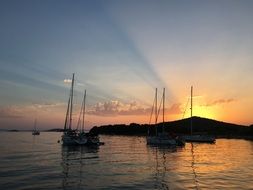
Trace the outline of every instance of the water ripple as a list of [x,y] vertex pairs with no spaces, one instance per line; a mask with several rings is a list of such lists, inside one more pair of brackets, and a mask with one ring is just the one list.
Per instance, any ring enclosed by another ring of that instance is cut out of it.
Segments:
[[60,137],[61,133],[41,133],[41,135],[34,138],[30,133],[0,133],[0,189],[72,189],[162,189],[245,189],[243,190],[253,189],[253,185],[251,181],[253,178],[253,144],[251,141],[218,139],[216,144],[189,144],[188,142],[184,148],[164,148],[146,146],[145,137],[109,136],[101,136],[101,140],[106,144],[97,148],[77,147],[62,147],[57,141]]

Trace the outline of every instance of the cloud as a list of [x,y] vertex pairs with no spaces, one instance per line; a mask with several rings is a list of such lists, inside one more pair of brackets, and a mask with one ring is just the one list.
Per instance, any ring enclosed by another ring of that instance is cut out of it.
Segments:
[[182,114],[181,104],[180,103],[177,103],[173,104],[170,108],[166,109],[165,110],[166,115],[167,114],[174,115],[178,114]]
[[22,118],[23,116],[21,110],[17,109],[19,108],[13,107],[7,106],[9,107],[1,107],[0,110],[0,118],[4,119],[5,118]]
[[211,102],[206,104],[207,105],[202,105],[208,107],[222,104],[226,104],[236,101],[235,99],[231,98],[229,99],[221,99],[215,100]]
[[[103,116],[108,116],[127,115],[147,115],[151,114],[152,108],[153,107],[144,106],[139,103],[136,101],[134,101],[126,103],[121,102],[117,100],[112,100],[110,101],[109,101],[101,103],[102,102],[97,103],[92,107],[90,111],[87,111],[87,114]],[[165,109],[165,113],[168,114],[181,114],[182,112],[180,106],[180,104],[174,104],[169,108]]]
[[19,105],[3,106],[0,107],[0,119],[9,118],[23,118],[37,113],[38,112],[50,112],[54,110],[56,111],[61,109],[61,108],[66,106],[66,103],[50,103],[46,102],[44,103],[39,103],[41,104],[35,103],[24,106]]
[[[65,79],[62,81],[66,84],[71,84],[72,83],[72,79]],[[74,83],[75,81],[75,85],[80,86],[85,86],[85,84],[79,81],[76,81],[75,79]]]
[[72,79],[64,79],[64,83],[71,83],[72,81]]
[[126,115],[142,115],[147,113],[147,109],[149,111],[152,109],[142,107],[140,104],[135,101],[127,103],[124,103],[117,100],[110,100],[112,101],[100,102],[96,103],[92,108],[91,110],[86,113],[93,115],[107,116]]
[[59,107],[65,105],[65,103],[55,103],[45,102],[43,103],[39,103],[41,104],[35,103],[34,104],[33,102],[32,107],[37,109],[38,107],[39,109],[46,108]]
[[77,82],[77,85],[80,86],[85,86],[83,83],[79,82]]

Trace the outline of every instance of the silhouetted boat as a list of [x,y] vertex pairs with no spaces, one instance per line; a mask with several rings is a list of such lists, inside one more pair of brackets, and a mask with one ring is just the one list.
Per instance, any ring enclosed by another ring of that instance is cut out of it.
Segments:
[[[64,132],[62,136],[62,141],[63,145],[100,145],[99,137],[98,136],[89,134],[84,132],[84,122],[85,110],[86,90],[85,91],[83,100],[79,117],[76,129],[72,129],[72,117],[73,103],[73,99],[74,79],[74,72],[73,74],[72,81],[71,85],[70,94],[68,102],[68,105],[66,114],[64,128]],[[80,126],[81,124],[81,128]]]
[[38,130],[37,129],[37,119],[35,119],[34,124],[34,129],[32,133],[32,135],[40,135],[40,131]]
[[[148,135],[146,139],[147,140],[147,144],[150,145],[162,146],[163,145],[171,146],[175,146],[179,145],[180,146],[184,145],[184,141],[181,140],[177,138],[172,136],[166,132],[165,133],[164,119],[165,101],[165,87],[163,90],[163,95],[162,99],[163,107],[163,121],[162,132],[158,132],[157,123],[159,112],[157,109],[157,89],[156,87],[155,98],[155,102],[152,109],[151,117],[152,117],[153,109],[155,104],[155,124],[156,134],[153,136]],[[159,109],[160,111],[160,108]]]
[[64,132],[62,136],[62,141],[63,145],[75,145],[77,144],[75,140],[76,138],[77,140],[78,134],[77,136],[77,131],[72,129],[72,119],[73,101],[73,97],[74,79],[74,73],[73,73],[71,85],[70,94],[68,101],[67,111],[66,114],[64,128]]
[[192,99],[193,93],[193,88],[191,85],[191,109],[190,107],[191,112],[191,116],[190,135],[187,135],[183,136],[183,139],[187,142],[191,142],[208,143],[215,143],[215,138],[214,136],[199,134],[194,134],[193,131],[192,113],[193,111],[193,103]]
[[83,99],[81,107],[81,111],[80,112],[78,121],[77,125],[76,129],[77,127],[77,132],[76,136],[78,136],[73,140],[79,145],[86,145],[88,141],[88,138],[85,132],[84,131],[84,124],[85,108],[86,92],[86,90],[85,90]]
[[78,139],[77,137],[75,140],[75,142],[79,145],[100,145],[100,143],[99,136],[97,135],[92,134],[88,133],[85,133],[84,130],[85,113],[86,103],[86,90],[85,90],[82,104],[81,109],[79,116],[77,127],[78,134],[77,132]]

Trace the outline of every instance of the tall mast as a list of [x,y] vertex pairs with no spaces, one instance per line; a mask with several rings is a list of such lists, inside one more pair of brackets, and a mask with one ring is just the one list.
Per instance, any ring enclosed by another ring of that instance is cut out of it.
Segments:
[[157,131],[157,125],[156,127],[157,121],[157,116],[158,118],[157,113],[158,115],[157,106],[157,89],[156,87],[155,98],[155,122],[156,134],[156,136],[158,132]]
[[193,96],[192,98],[193,94],[193,86],[191,86],[191,136],[192,134],[192,116],[193,108],[192,110],[193,106],[193,101],[192,100]]
[[37,129],[36,124],[37,126],[37,119],[35,119],[34,124],[34,131],[38,130]]
[[69,97],[68,101],[68,105],[66,114],[64,127],[64,131],[66,131],[68,119],[69,111],[70,97]]
[[164,131],[164,121],[165,107],[165,88],[163,88],[163,133]]
[[72,122],[72,118],[73,104],[73,94],[74,80],[74,74],[73,72],[72,81],[71,89],[70,102],[70,118],[69,129],[71,129]]
[[85,107],[86,99],[86,90],[85,90],[83,102],[83,114],[82,127],[82,132],[84,132],[84,121],[85,113],[85,109],[86,105]]

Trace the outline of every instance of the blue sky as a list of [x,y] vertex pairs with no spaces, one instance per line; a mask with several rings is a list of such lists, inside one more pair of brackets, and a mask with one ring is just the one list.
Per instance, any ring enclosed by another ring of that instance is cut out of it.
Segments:
[[[179,104],[182,111],[187,98],[190,86],[194,85],[198,95],[204,97],[197,101],[197,105],[210,105],[210,102],[224,102],[221,107],[212,108],[206,115],[199,111],[195,114],[249,125],[252,121],[248,113],[253,107],[251,98],[253,94],[251,89],[253,65],[252,60],[253,40],[252,1],[146,1],[142,0],[132,1],[30,1],[8,1],[2,0],[0,4],[0,102],[1,110],[0,127],[10,126],[15,127],[19,123],[30,123],[31,118],[38,117],[33,115],[28,119],[30,107],[36,105],[63,105],[58,111],[64,117],[64,108],[68,95],[69,84],[63,83],[64,79],[70,78],[72,73],[76,73],[77,81],[75,96],[77,105],[85,88],[88,93],[88,105],[91,110],[98,105],[103,105],[107,102],[118,102],[115,109],[129,109],[133,103],[137,106],[134,113],[138,110],[152,106],[154,91],[155,87],[161,88],[166,87],[166,91],[169,108]],[[105,121],[100,118],[98,124],[120,122],[124,123],[128,121],[145,122],[145,120],[132,117],[123,119],[114,115]],[[236,110],[229,115],[239,115],[234,119],[220,112],[226,112],[225,108]],[[52,124],[44,123],[49,126],[62,126],[61,122]],[[173,115],[167,119],[181,119],[179,115]],[[50,111],[44,110],[48,115],[53,115]],[[19,115],[18,119],[13,120],[13,116]]]

